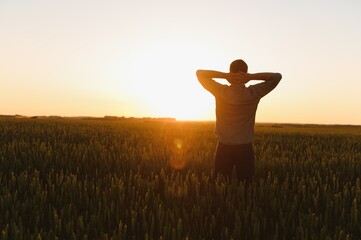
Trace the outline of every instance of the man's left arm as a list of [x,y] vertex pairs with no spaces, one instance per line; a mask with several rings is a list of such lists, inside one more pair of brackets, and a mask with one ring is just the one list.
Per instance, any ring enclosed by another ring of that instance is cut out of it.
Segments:
[[225,74],[221,72],[210,70],[197,70],[196,74],[199,82],[200,82],[203,87],[215,96],[216,96],[218,91],[223,87],[223,85],[213,80],[213,78],[224,78],[225,76]]
[[245,73],[227,73],[218,71],[210,70],[197,70],[196,74],[199,81],[203,87],[209,91],[214,95],[217,93],[218,89],[222,88],[224,85],[220,84],[213,80],[213,78],[215,78],[226,79],[228,82],[233,83],[240,82],[245,83],[249,81]]

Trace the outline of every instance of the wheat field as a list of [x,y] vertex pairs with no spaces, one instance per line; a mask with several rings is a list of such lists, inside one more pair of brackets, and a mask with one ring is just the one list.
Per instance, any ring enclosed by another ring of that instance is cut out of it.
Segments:
[[361,126],[334,126],[271,124],[257,124],[255,131],[256,179],[247,189],[233,177],[214,176],[214,154],[217,141],[214,135],[214,122],[190,122],[114,119],[28,119],[0,118],[0,239],[216,239],[361,239]]

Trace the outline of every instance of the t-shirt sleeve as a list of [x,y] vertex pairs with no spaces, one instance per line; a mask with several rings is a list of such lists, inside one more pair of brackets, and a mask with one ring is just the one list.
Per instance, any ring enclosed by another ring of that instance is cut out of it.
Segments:
[[221,94],[222,90],[226,88],[228,86],[219,83],[211,79],[201,79],[199,81],[203,87],[215,96],[215,97]]
[[253,95],[258,98],[261,98],[266,95],[270,92],[278,85],[280,81],[279,79],[274,79],[276,80],[272,80],[264,81],[264,82],[253,85],[252,85],[248,87],[252,94]]

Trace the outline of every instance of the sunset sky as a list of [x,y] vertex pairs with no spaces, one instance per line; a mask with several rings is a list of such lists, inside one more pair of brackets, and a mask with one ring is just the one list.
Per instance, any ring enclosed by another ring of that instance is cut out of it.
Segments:
[[194,73],[198,68],[228,71],[229,62],[240,57],[248,63],[250,72],[271,71],[282,73],[283,78],[278,87],[260,102],[256,122],[347,124],[361,124],[361,0],[338,1],[334,0],[273,1],[259,0],[253,1],[231,0],[184,0],[180,1],[164,0],[70,1],[0,0],[0,114],[83,116],[100,116],[109,115],[143,117],[172,117],[190,120],[214,120],[214,98],[200,86]]

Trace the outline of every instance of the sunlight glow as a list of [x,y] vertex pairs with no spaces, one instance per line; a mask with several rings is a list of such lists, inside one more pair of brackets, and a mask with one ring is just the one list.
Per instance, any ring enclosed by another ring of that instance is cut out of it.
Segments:
[[360,97],[359,91],[361,82],[357,78],[361,73],[359,66],[361,55],[361,48],[356,47],[361,40],[361,17],[360,13],[361,1],[332,1],[327,4],[322,1],[275,2],[263,0],[259,1],[107,1],[20,1],[0,1],[0,103],[0,115],[22,115],[97,116],[114,115],[128,117],[171,117],[180,120],[215,120],[214,97],[199,84],[195,75],[197,69],[228,71],[229,62],[240,57],[248,62],[250,72],[274,71],[282,73],[283,78],[276,90],[262,100],[257,112],[256,122],[320,123],[327,124],[361,124]]
[[[173,44],[162,42],[148,46],[147,48],[138,50],[132,59],[129,64],[128,88],[136,97],[139,101],[143,102],[146,109],[152,116],[167,117],[173,117],[180,120],[200,119],[207,111],[209,115],[209,109],[201,111],[207,105],[212,106],[213,102],[211,96],[203,90],[197,80],[195,73],[200,60],[196,60],[191,54],[197,55],[198,47],[185,44],[179,41],[174,40]],[[198,59],[202,56],[198,55]]]

